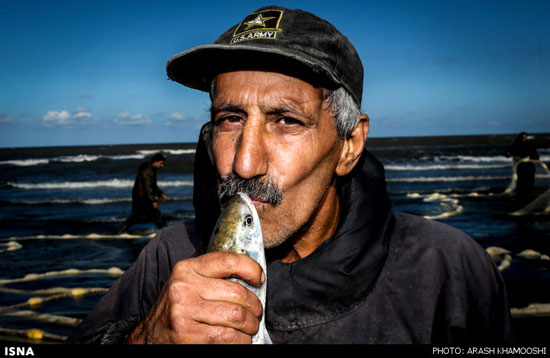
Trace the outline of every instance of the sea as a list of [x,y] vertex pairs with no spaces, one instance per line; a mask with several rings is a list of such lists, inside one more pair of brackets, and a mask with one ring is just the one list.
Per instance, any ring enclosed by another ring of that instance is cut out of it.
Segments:
[[[5,342],[60,343],[70,334],[118,277],[131,266],[142,249],[158,231],[152,223],[144,222],[135,225],[129,233],[119,234],[119,229],[131,211],[131,192],[137,168],[159,150],[167,156],[166,166],[158,172],[158,184],[169,198],[159,206],[168,225],[194,218],[192,198],[195,143],[112,145],[0,149],[0,340]],[[515,140],[515,135],[375,138],[368,139],[367,148],[384,164],[388,191],[396,211],[407,212],[445,223],[464,231],[492,255],[504,279],[513,316],[518,344],[549,344],[550,305],[550,214],[547,204],[517,216],[518,210],[548,193],[550,172],[537,163],[534,193],[527,197],[507,192],[513,180],[513,161],[504,155],[506,147]],[[537,146],[541,161],[550,164],[550,134],[536,134],[531,136]]]

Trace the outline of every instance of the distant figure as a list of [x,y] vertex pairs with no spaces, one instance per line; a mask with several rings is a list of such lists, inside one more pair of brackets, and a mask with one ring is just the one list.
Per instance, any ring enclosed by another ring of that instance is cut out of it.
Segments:
[[165,201],[167,197],[157,185],[157,170],[163,168],[167,158],[161,153],[157,153],[151,157],[151,162],[145,162],[140,165],[139,170],[134,183],[132,194],[132,213],[128,218],[120,230],[121,233],[126,232],[136,223],[145,219],[146,220],[154,222],[159,229],[163,227],[167,226],[161,215],[158,205],[159,198]]
[[535,174],[536,169],[534,162],[539,162],[539,157],[534,144],[528,137],[527,133],[521,132],[516,138],[513,144],[509,146],[505,154],[508,157],[513,157],[514,161],[514,173],[517,177],[517,181],[515,191],[519,194],[529,194],[532,190],[534,186]]

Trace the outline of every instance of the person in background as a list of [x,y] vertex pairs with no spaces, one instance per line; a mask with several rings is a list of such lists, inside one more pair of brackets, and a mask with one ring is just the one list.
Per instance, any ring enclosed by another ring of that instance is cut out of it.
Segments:
[[140,165],[138,173],[135,180],[132,192],[132,214],[128,217],[120,231],[122,233],[127,232],[135,224],[143,220],[152,221],[160,229],[167,225],[162,217],[158,204],[159,199],[164,201],[168,198],[157,185],[157,170],[164,168],[166,157],[160,152],[153,155],[150,162],[145,162]]
[[532,140],[529,140],[527,132],[521,132],[516,138],[513,144],[508,147],[505,153],[506,157],[513,157],[514,163],[514,174],[517,175],[517,181],[515,191],[519,194],[530,194],[534,188],[535,172],[536,170],[535,163],[540,163],[538,154],[535,146]]

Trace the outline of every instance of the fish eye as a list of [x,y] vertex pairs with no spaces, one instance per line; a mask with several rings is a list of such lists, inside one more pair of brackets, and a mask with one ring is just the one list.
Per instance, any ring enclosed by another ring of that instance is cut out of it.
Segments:
[[250,227],[252,225],[253,221],[253,219],[251,215],[246,215],[243,220],[243,225],[248,226],[246,227]]

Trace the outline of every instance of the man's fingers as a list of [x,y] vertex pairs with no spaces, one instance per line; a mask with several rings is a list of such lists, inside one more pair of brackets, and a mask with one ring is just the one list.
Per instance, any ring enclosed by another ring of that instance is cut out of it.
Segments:
[[[191,314],[193,320],[211,326],[225,327],[232,328],[245,334],[252,336],[258,331],[260,319],[247,309],[240,305],[232,303],[215,301],[207,301],[203,304],[198,306]],[[230,336],[225,338],[232,340]]]
[[251,336],[233,328],[216,326],[202,325],[196,327],[193,331],[187,333],[183,336],[174,338],[176,343],[189,343],[191,342],[197,344],[249,344],[253,341]]
[[[151,311],[157,312],[157,315],[148,315],[147,324],[142,331],[154,341],[164,342],[211,343],[250,343],[252,335],[257,332],[262,313],[262,306],[256,295],[240,283],[225,279],[231,277],[237,277],[252,285],[261,285],[263,272],[261,266],[248,256],[233,253],[215,252],[180,261],[173,268],[170,279],[165,285],[159,299]],[[157,331],[154,337],[148,331]]]
[[220,278],[237,277],[250,284],[256,286],[262,284],[265,279],[261,266],[251,258],[241,254],[222,252],[213,252],[201,256],[189,262],[192,269],[198,274],[205,277]]
[[200,297],[207,301],[220,301],[234,303],[240,305],[251,312],[251,313],[257,317],[261,317],[263,308],[259,300],[254,293],[241,284],[239,283],[223,279],[219,279],[212,282],[209,290],[199,290]]
[[[214,301],[234,303],[240,305],[257,317],[261,317],[262,311],[262,305],[256,295],[240,283],[227,280],[228,277],[238,277],[252,284],[260,284],[263,272],[260,265],[252,259],[244,255],[231,253],[215,252],[181,262],[174,268],[169,289],[173,302],[179,301],[178,297],[185,297],[186,293],[195,292],[202,301]],[[189,280],[192,276],[195,279]]]

